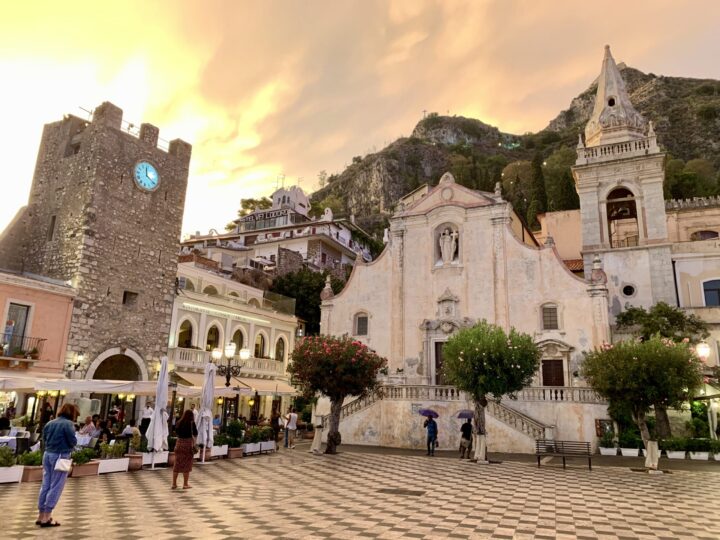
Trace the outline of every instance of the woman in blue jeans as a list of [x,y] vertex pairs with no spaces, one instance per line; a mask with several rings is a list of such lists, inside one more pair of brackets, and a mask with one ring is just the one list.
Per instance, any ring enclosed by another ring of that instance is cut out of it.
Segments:
[[77,443],[74,422],[79,412],[75,405],[67,403],[63,405],[57,418],[47,423],[43,430],[44,453],[43,458],[43,477],[38,502],[39,515],[36,524],[42,527],[55,527],[61,524],[52,519],[52,512],[57,504],[69,473],[55,470],[56,462],[61,458],[68,459]]

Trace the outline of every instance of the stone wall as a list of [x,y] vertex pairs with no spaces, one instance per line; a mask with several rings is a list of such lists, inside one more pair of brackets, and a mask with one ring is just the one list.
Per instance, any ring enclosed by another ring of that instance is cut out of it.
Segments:
[[[30,198],[23,260],[26,271],[70,282],[77,289],[68,344],[68,359],[83,352],[89,363],[106,349],[117,347],[135,350],[147,362],[166,353],[173,301],[179,241],[191,151],[191,145],[179,140],[172,141],[167,152],[157,147],[158,129],[143,123],[139,138],[121,130],[122,110],[109,103],[103,103],[95,111],[92,123],[70,116],[44,127]],[[140,161],[151,162],[159,172],[160,182],[154,191],[141,190],[134,181],[134,167]]]
[[303,256],[298,252],[281,247],[278,247],[276,266],[276,273],[278,277],[301,269],[304,265]]

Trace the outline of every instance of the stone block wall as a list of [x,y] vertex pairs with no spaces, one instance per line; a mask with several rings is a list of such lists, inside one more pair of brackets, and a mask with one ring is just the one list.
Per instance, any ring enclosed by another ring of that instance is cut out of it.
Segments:
[[278,276],[280,276],[300,270],[303,266],[304,261],[302,255],[295,251],[280,247],[278,247],[277,259],[276,266],[277,270],[276,272]]

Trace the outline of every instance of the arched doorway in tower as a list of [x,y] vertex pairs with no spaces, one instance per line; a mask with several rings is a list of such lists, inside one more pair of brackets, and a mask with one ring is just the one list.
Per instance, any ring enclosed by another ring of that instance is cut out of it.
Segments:
[[640,233],[638,222],[638,215],[635,197],[631,191],[622,187],[618,187],[608,194],[607,199],[607,213],[608,233],[611,247],[613,248],[637,246],[639,243]]
[[[131,357],[123,354],[115,354],[102,361],[93,374],[93,379],[130,381],[138,381],[142,379],[139,367]],[[92,393],[90,399],[99,399],[101,404],[100,418],[105,419],[109,417],[116,416],[116,421],[122,423],[134,418],[134,413],[136,409],[136,400],[128,401],[124,394],[100,394]],[[117,415],[112,414],[113,410],[117,410]]]

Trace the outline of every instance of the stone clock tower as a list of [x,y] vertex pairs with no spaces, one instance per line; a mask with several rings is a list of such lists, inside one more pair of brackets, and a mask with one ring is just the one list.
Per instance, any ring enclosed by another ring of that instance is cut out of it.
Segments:
[[91,122],[71,116],[45,126],[40,147],[28,206],[0,240],[0,265],[69,282],[77,289],[68,344],[67,362],[75,368],[74,376],[84,375],[89,378],[148,379],[152,374],[151,361],[166,353],[174,292],[179,241],[192,146],[180,140],[170,142],[167,151],[158,148],[159,129],[149,124],[141,124],[138,137],[122,130],[122,110],[107,101],[96,108]]

